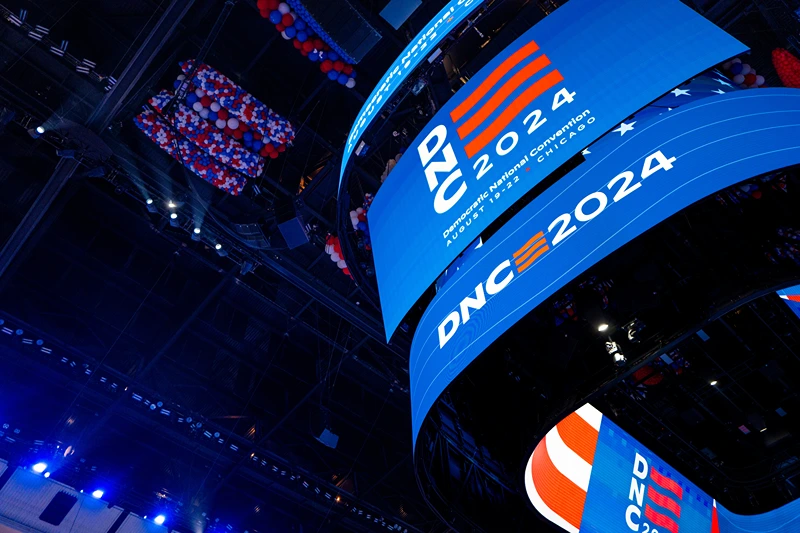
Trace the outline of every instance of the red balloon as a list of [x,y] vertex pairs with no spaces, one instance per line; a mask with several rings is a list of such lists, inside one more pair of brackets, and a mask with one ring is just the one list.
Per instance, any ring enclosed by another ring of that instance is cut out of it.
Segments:
[[301,55],[304,55],[302,56],[307,57],[309,53],[309,52],[304,49],[303,49],[301,50],[300,51]]
[[755,84],[756,80],[756,75],[752,74],[747,74],[745,77],[745,84],[750,85],[751,85]]
[[333,69],[334,63],[330,60],[326,59],[320,65],[320,69],[325,73],[331,72],[329,71]]
[[279,155],[279,153],[275,151],[269,153],[269,157],[272,159],[276,159]]
[[233,135],[233,131],[230,127],[226,126],[225,126],[223,130],[226,135],[231,136]]
[[302,49],[303,45],[302,41],[301,43],[296,37],[293,41],[293,44],[295,48],[299,50]]
[[760,199],[762,195],[761,191],[759,190],[757,190],[753,192],[752,191],[751,196],[755,199]]
[[263,136],[262,135],[262,134],[258,132],[254,132],[253,134],[254,140],[261,140]]
[[302,50],[306,53],[303,55],[306,55],[312,51],[313,51],[314,47],[313,48],[313,43],[307,40],[308,41],[303,42],[302,45]]
[[364,222],[366,221],[366,217],[364,213],[360,213],[362,214],[358,214],[358,219],[360,222]]
[[221,107],[217,114],[219,119],[227,120],[229,118],[229,114],[227,110],[228,109],[222,108]]
[[284,144],[282,144],[277,147],[277,151],[281,153],[285,151],[286,149],[286,145]]
[[244,122],[240,122],[239,126],[239,130],[240,130],[243,132],[249,131],[250,129],[250,127]]
[[257,0],[257,5],[259,10],[267,10],[268,8],[268,0]]
[[267,157],[269,153],[266,149],[267,148],[262,147],[262,148],[259,153],[262,157]]
[[314,48],[318,50],[322,50],[323,48],[323,42],[321,39],[317,38],[316,37],[313,41]]
[[266,150],[266,152],[270,153],[274,151],[276,151],[275,150],[274,146],[270,143],[268,143],[264,145],[264,150]]
[[282,24],[286,27],[292,26],[294,23],[294,18],[290,15],[292,14],[286,13],[288,14],[284,14],[281,20]]
[[210,106],[212,102],[211,98],[207,96],[203,96],[200,100],[201,103],[204,108],[208,108]]
[[344,65],[343,61],[339,60],[338,60],[333,63],[333,69],[337,71],[337,72],[341,72],[344,67]]
[[345,275],[350,276],[351,274],[349,270],[349,268],[346,268],[342,269],[342,271]]
[[346,65],[345,65],[341,72],[349,76],[353,71],[353,66],[348,64]]
[[243,133],[241,130],[237,129],[235,130],[233,130],[232,135],[236,140],[242,139],[243,135]]
[[284,25],[281,23],[279,23],[275,25],[277,31],[282,32],[286,29]]
[[279,6],[280,2],[280,0],[267,0],[267,8],[271,11],[277,10]]
[[268,19],[271,12],[272,11],[266,10],[260,10],[260,14],[262,17],[263,18]]

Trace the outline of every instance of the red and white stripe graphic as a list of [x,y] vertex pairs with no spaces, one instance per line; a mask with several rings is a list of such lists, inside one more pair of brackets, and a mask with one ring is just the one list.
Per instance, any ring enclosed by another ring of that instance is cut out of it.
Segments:
[[527,465],[525,480],[528,495],[536,510],[554,524],[571,533],[579,533],[601,424],[604,415],[587,403],[557,424],[536,447]]

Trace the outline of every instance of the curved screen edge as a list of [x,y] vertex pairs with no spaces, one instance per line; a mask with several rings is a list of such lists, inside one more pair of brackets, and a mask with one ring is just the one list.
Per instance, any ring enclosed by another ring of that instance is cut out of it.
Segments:
[[791,533],[796,531],[800,515],[800,501],[794,501],[761,515],[747,516],[733,514],[588,403],[557,424],[537,445],[528,461],[524,475],[524,485],[530,502],[543,517],[569,533],[615,533],[621,531],[641,532],[645,531],[715,533]]
[[410,366],[413,444],[429,409],[452,380],[485,349],[516,322],[581,273],[650,228],[697,201],[740,181],[800,163],[800,89],[766,89],[725,94],[701,100],[643,121],[631,134],[620,138],[607,154],[579,166],[523,209],[478,250],[430,304],[417,329],[411,348]]
[[[438,111],[413,142],[376,195],[369,213],[369,226],[387,341],[417,300],[459,254],[495,220],[527,192],[624,119],[692,77],[744,51],[746,47],[677,0],[571,0],[524,33],[484,67]],[[658,31],[653,31],[653,21],[658,21]]]

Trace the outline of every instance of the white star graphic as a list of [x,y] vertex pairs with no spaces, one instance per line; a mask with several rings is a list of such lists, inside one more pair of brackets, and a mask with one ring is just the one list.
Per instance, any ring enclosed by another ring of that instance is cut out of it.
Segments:
[[716,81],[723,85],[730,86],[728,87],[732,87],[733,86],[729,83],[721,79],[717,78],[715,78],[714,81]]
[[677,97],[684,95],[690,96],[690,94],[688,90],[684,90],[679,88],[677,88],[672,91],[672,94]]
[[626,132],[635,130],[634,129],[633,125],[637,122],[635,121],[634,121],[629,124],[624,123],[624,122],[620,124],[619,128],[618,128],[612,131],[614,132],[619,132],[623,137]]
[[591,154],[591,153],[588,149],[588,148],[582,151],[582,155],[586,156],[587,155]]
[[726,94],[725,90],[717,89],[713,91],[712,92],[719,94]]

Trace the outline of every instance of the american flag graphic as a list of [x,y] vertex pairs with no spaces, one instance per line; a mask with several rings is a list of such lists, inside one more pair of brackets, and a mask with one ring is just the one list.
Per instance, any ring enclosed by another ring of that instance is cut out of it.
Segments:
[[[541,50],[533,40],[505,59],[460,105],[451,111],[450,116],[456,127],[460,139],[464,140],[471,136],[465,147],[468,158],[472,158],[496,138],[529,105],[547,91],[564,80],[558,70],[554,69],[544,72],[552,65],[546,55],[537,53]],[[511,96],[521,88],[525,89],[512,100]]]

